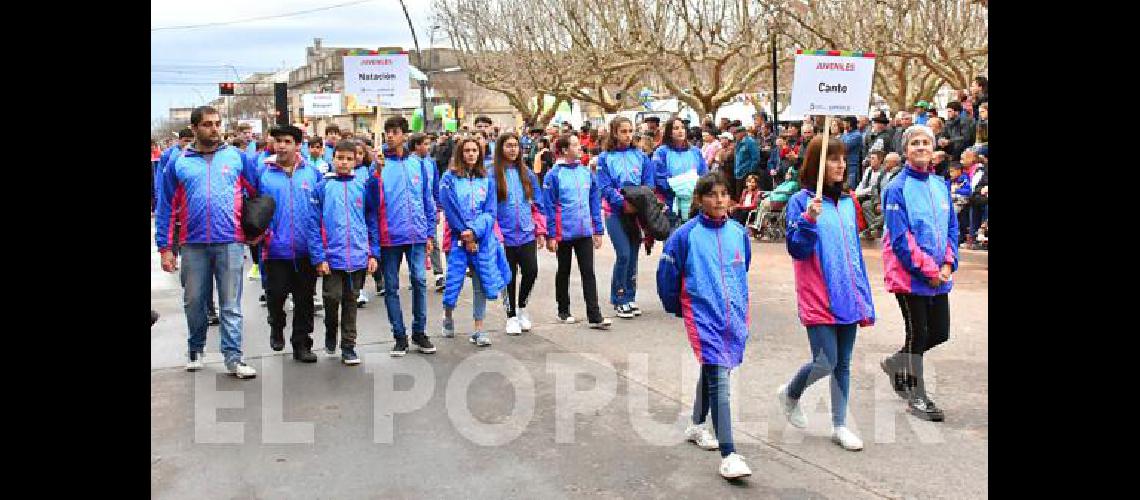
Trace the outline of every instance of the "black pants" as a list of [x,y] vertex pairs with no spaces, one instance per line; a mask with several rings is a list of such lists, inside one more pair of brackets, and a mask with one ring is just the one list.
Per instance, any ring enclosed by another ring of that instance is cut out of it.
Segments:
[[[531,291],[536,280],[538,271],[536,243],[532,241],[523,245],[511,247],[506,245],[505,251],[511,271],[511,277],[504,300],[508,318],[515,317],[518,308],[525,308]],[[516,278],[521,266],[522,276],[521,290],[517,296],[516,303]]]
[[341,348],[354,347],[357,335],[357,327],[356,322],[357,314],[356,299],[365,282],[367,272],[363,269],[349,273],[348,271],[332,269],[330,274],[323,277],[323,296],[325,307],[325,342],[326,348],[334,348],[337,344],[338,310],[341,333]]
[[564,240],[558,243],[557,256],[558,266],[556,274],[556,298],[559,315],[569,315],[569,284],[571,260],[571,251],[576,255],[581,277],[583,293],[586,304],[588,321],[594,323],[601,322],[603,318],[599,308],[593,258],[593,242],[591,237],[584,237],[572,240]]
[[932,348],[948,340],[950,322],[949,318],[948,295],[925,296],[906,294],[895,294],[904,318],[906,340],[900,351],[893,357],[893,361],[903,373],[913,376],[919,393],[924,394],[923,367],[923,355]]
[[265,259],[262,263],[262,272],[265,273],[267,293],[267,305],[269,312],[269,322],[272,332],[283,332],[286,325],[286,315],[283,307],[287,295],[291,294],[295,304],[291,342],[295,346],[302,343],[308,349],[312,344],[310,335],[314,328],[314,307],[313,298],[317,276],[308,256],[294,260],[282,259]]
[[260,264],[261,248],[261,244],[249,246],[250,253],[253,264],[258,265]]

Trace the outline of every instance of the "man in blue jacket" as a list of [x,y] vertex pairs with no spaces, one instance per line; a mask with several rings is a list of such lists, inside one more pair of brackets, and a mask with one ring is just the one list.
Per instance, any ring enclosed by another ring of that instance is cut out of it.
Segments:
[[848,116],[843,119],[842,126],[845,131],[840,138],[844,145],[846,152],[846,164],[848,180],[848,187],[854,188],[859,182],[862,173],[861,168],[863,137],[857,127],[857,119],[853,116]]
[[241,274],[245,237],[241,224],[241,203],[243,192],[255,193],[253,169],[239,150],[221,141],[221,119],[218,110],[202,105],[191,112],[191,123],[196,139],[165,171],[156,221],[156,245],[161,253],[163,270],[172,273],[179,268],[172,250],[175,221],[181,221],[182,262],[185,284],[184,306],[189,333],[187,371],[201,370],[207,327],[207,304],[210,292],[207,283],[216,282],[219,295],[221,319],[221,348],[228,371],[242,379],[256,376],[256,371],[242,361]]
[[[759,150],[754,138],[747,131],[744,127],[737,127],[734,131],[737,143],[735,154],[735,162],[733,174],[734,179],[733,186],[733,197],[739,199],[744,184],[743,180],[748,174],[756,172],[759,160]],[[761,172],[761,190],[771,190],[772,179],[766,172]]]
[[395,115],[384,122],[386,143],[384,167],[371,174],[365,186],[365,212],[369,230],[369,241],[373,255],[381,255],[385,293],[385,303],[395,342],[390,352],[393,357],[405,356],[408,345],[397,286],[401,260],[406,258],[412,274],[413,296],[413,309],[412,340],[422,353],[434,353],[436,349],[426,335],[427,302],[425,268],[426,252],[431,249],[437,213],[433,195],[432,176],[425,163],[405,149],[405,136],[409,129],[406,118]]
[[314,233],[320,230],[314,226],[313,193],[322,180],[322,175],[313,167],[304,162],[298,150],[303,132],[295,126],[283,126],[272,129],[270,134],[275,144],[276,154],[266,159],[266,165],[255,187],[264,195],[272,197],[275,202],[275,213],[262,244],[262,273],[265,277],[270,328],[270,345],[275,352],[284,349],[284,329],[286,325],[284,306],[286,296],[292,294],[295,304],[291,341],[294,359],[308,363],[317,362],[317,356],[311,352],[314,308],[314,296],[317,274],[311,262],[308,244]]

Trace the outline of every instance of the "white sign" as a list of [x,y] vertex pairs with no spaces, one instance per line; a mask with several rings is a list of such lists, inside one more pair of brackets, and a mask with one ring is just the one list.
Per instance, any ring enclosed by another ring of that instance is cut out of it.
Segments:
[[795,114],[812,115],[868,115],[875,60],[874,55],[847,51],[813,51],[797,53],[795,60],[794,77],[791,104],[788,111]]
[[262,134],[262,121],[258,119],[239,119],[238,122],[241,125],[249,125],[253,133],[258,135]]
[[342,105],[342,96],[338,93],[327,93],[325,94],[302,94],[302,100],[303,112],[305,117],[327,116],[337,116],[343,114]]
[[408,54],[404,53],[394,54],[344,56],[345,93],[355,95],[358,103],[362,105],[388,107],[395,107],[406,98],[409,88]]

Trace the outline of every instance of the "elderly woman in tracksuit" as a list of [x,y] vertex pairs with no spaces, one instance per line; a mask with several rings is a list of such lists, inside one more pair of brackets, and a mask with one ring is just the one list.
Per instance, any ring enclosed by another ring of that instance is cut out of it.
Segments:
[[[742,457],[736,454],[732,438],[729,399],[729,371],[742,363],[744,350],[749,334],[749,294],[747,276],[751,256],[749,236],[742,225],[726,216],[731,200],[727,183],[722,173],[718,171],[701,177],[694,190],[693,206],[688,222],[679,227],[666,241],[657,272],[657,290],[665,311],[684,318],[684,326],[701,370],[694,407],[692,425],[686,431],[686,438],[700,447],[711,450],[719,448],[722,459],[719,473],[726,478],[736,478],[752,474]],[[712,435],[703,424],[710,410],[716,435]]]
[[905,167],[889,183],[883,193],[884,232],[883,245],[884,277],[888,291],[896,295],[905,324],[906,340],[899,352],[882,360],[881,366],[891,379],[897,392],[908,399],[909,412],[921,418],[934,421],[943,421],[944,414],[926,394],[923,377],[923,354],[949,339],[949,309],[947,296],[952,286],[952,274],[958,267],[958,224],[953,209],[949,188],[941,177],[933,173],[934,134],[927,126],[913,125],[903,132],[903,146],[906,157]]
[[[541,206],[541,186],[532,170],[523,165],[519,137],[513,133],[507,133],[500,136],[495,146],[494,169],[497,206],[497,223],[504,239],[505,252],[511,271],[505,302],[508,317],[505,332],[509,335],[517,335],[532,329],[532,323],[526,310],[527,300],[538,275],[537,248],[545,246],[546,225]],[[521,289],[516,296],[516,275],[521,268]]]
[[625,232],[622,227],[622,215],[637,213],[632,204],[626,204],[621,189],[627,186],[654,186],[655,171],[652,161],[639,149],[632,144],[633,124],[628,118],[618,117],[610,123],[610,133],[605,146],[606,151],[599,156],[597,166],[597,178],[604,204],[605,224],[616,254],[611,283],[611,301],[619,318],[630,319],[642,313],[635,303],[639,240]]
[[455,337],[453,314],[468,269],[472,270],[474,330],[468,340],[480,347],[491,345],[490,337],[483,330],[487,298],[495,298],[509,276],[503,276],[486,260],[481,258],[499,246],[495,231],[497,209],[495,181],[483,168],[478,142],[472,139],[463,139],[456,145],[457,151],[453,158],[452,165],[440,180],[440,200],[451,234],[448,251],[447,274],[445,279],[443,331],[443,337]]
[[[847,450],[855,451],[863,448],[863,442],[844,425],[849,392],[850,364],[858,326],[872,326],[875,314],[857,227],[857,211],[854,201],[845,189],[845,148],[841,138],[829,137],[825,173],[818,172],[823,137],[817,136],[808,145],[801,178],[805,187],[789,199],[787,207],[787,250],[793,258],[799,319],[807,330],[813,360],[803,365],[789,383],[780,387],[777,394],[789,421],[794,427],[805,428],[808,424],[797,403],[809,385],[830,374],[833,382],[830,387],[833,431],[832,440]],[[823,191],[819,196],[814,190],[817,184],[818,175],[825,175]]]

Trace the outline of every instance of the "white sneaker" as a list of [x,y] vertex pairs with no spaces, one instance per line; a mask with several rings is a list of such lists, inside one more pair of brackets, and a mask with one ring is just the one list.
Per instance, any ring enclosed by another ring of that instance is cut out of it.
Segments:
[[689,426],[685,431],[686,439],[701,448],[707,450],[715,450],[719,448],[719,443],[715,437],[707,427],[703,425],[694,425]]
[[284,311],[289,312],[293,311],[294,307],[294,303],[291,296],[286,298],[283,308]]
[[238,361],[228,366],[230,373],[241,379],[251,378],[256,376],[256,370],[248,365],[241,361]]
[[564,317],[559,316],[559,322],[565,324],[573,324],[577,323],[577,319],[573,316],[572,315],[568,315]]
[[318,311],[322,310],[324,306],[323,301],[321,295],[314,295],[313,303],[314,311]]
[[199,370],[203,368],[203,361],[204,353],[192,352],[188,354],[188,360],[185,368],[187,372],[188,371],[195,371]]
[[358,294],[357,305],[359,307],[364,307],[369,301],[367,294],[366,294],[362,288]]
[[638,305],[634,302],[630,301],[627,305],[631,308],[634,315],[637,316],[641,316],[642,312]]
[[777,394],[778,399],[783,409],[788,422],[795,427],[803,429],[807,427],[808,423],[806,417],[798,405],[798,400],[791,400],[787,394],[787,383],[779,387]]
[[834,427],[832,438],[833,442],[838,444],[845,449],[851,451],[858,451],[863,449],[863,443],[860,438],[844,426]]
[[727,479],[739,478],[753,474],[750,469],[744,461],[744,457],[736,453],[732,453],[723,459],[719,469],[721,476]]
[[505,329],[505,333],[509,335],[520,335],[522,331],[521,325],[519,319],[516,317],[512,317],[507,319]]
[[516,311],[518,320],[522,331],[524,332],[528,332],[532,329],[533,325],[528,313],[525,308],[521,308]]

